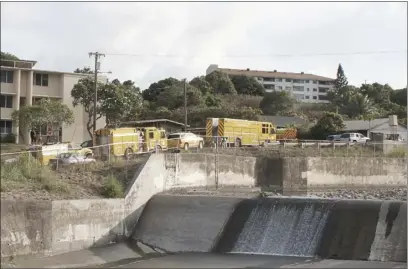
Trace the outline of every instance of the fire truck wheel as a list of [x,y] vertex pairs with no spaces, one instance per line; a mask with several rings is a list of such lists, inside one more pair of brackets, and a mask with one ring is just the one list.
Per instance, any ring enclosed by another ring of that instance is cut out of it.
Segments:
[[130,148],[129,148],[125,150],[124,156],[126,160],[130,159],[130,157],[133,153],[133,150]]
[[188,150],[189,149],[189,145],[190,144],[186,143],[184,145],[184,150]]

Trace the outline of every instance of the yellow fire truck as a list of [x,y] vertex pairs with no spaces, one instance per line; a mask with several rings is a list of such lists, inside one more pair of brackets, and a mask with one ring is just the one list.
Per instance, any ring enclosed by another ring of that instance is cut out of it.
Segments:
[[167,143],[165,130],[154,127],[146,127],[144,128],[103,128],[96,131],[93,142],[94,148],[94,154],[98,157],[105,159],[110,155],[119,156],[124,156],[127,160],[132,153],[140,152],[148,152],[156,149],[161,150],[167,149]]
[[223,140],[226,144],[233,145],[237,147],[244,146],[263,146],[268,143],[276,141],[276,128],[269,122],[264,122],[224,118],[208,118],[206,125],[206,136],[213,141],[218,143]]

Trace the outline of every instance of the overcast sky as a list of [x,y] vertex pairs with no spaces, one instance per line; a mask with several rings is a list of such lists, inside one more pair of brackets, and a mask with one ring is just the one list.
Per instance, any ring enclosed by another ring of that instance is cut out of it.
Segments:
[[[305,72],[335,78],[338,63],[342,64],[350,83],[358,86],[365,81],[387,83],[396,89],[407,86],[407,3],[356,2],[352,3],[174,3],[84,3],[63,2],[55,3],[40,2],[35,3],[1,2],[1,50],[12,53],[23,59],[39,61],[35,68],[72,72],[76,67],[90,66],[92,62],[88,55],[91,50],[108,54],[102,61],[101,71],[113,71],[111,78],[117,77],[122,80],[131,79],[143,89],[159,79],[171,77],[192,79],[196,75],[204,75],[209,64],[217,64],[221,67],[296,72]],[[320,56],[315,54],[338,54],[374,51],[404,51],[391,54],[336,55]],[[111,54],[132,54],[137,56],[124,56]],[[162,57],[157,54],[177,56],[173,57]],[[276,56],[284,54],[289,56]]]

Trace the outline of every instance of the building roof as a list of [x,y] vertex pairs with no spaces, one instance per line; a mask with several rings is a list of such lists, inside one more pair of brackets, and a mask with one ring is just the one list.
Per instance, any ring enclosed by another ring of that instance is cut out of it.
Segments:
[[388,123],[389,119],[387,118],[381,118],[379,119],[375,119],[370,121],[362,120],[356,120],[344,121],[345,128],[342,130],[349,131],[353,131],[366,130],[373,129],[373,128],[385,123]]
[[307,121],[299,117],[281,116],[276,116],[263,115],[259,116],[259,118],[260,121],[265,121],[270,122],[277,127],[286,127],[286,126],[291,124],[300,125],[307,123]]
[[37,62],[36,61],[28,60],[9,60],[1,59],[0,64],[3,68],[3,66],[6,67],[23,68],[31,69]]
[[276,78],[283,78],[305,80],[309,80],[330,81],[334,81],[334,79],[326,77],[311,74],[303,73],[284,72],[270,71],[265,71],[245,69],[233,69],[223,68],[219,68],[216,70],[226,73],[230,75],[241,75],[257,77]]

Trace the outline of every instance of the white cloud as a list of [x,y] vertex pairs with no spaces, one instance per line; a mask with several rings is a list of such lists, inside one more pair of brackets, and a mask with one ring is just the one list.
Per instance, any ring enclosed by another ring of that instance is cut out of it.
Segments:
[[[37,60],[39,68],[68,71],[91,63],[87,52],[94,51],[122,54],[138,54],[143,56],[121,56],[107,55],[102,64],[103,71],[112,70],[112,77],[135,80],[137,84],[144,88],[154,81],[171,76],[190,79],[194,76],[203,75],[208,65],[214,63],[224,67],[307,72],[334,77],[338,63],[342,64],[351,83],[360,84],[365,80],[387,83],[397,88],[407,85],[407,71],[406,54],[377,55],[359,55],[291,57],[257,57],[239,58],[225,57],[229,55],[299,54],[391,50],[399,50],[407,48],[407,12],[406,3],[272,3],[118,3],[110,2],[74,3],[33,3],[3,2],[1,16],[2,29],[1,48],[24,58]],[[159,53],[175,55],[180,57],[163,57],[151,56]]]

